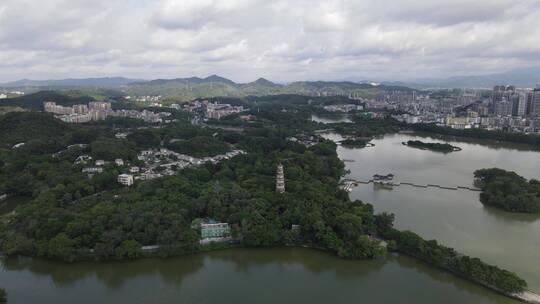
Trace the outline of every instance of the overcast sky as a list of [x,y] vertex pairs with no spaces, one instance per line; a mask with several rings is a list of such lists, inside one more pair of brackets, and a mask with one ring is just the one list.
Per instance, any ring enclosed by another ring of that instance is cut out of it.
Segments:
[[482,74],[532,66],[540,66],[540,1],[536,0],[326,0],[0,0],[0,82],[23,78],[42,79],[77,77],[123,76],[148,79],[211,75],[215,73],[238,81],[251,81],[262,76],[275,81],[286,81],[312,79],[382,78],[403,80],[413,78]]

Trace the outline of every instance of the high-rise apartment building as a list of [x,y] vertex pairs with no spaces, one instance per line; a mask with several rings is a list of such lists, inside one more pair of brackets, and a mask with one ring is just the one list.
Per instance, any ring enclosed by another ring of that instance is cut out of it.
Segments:
[[533,116],[540,116],[540,88],[536,88],[533,92],[532,102],[531,109],[531,113],[529,113]]
[[522,117],[526,115],[527,98],[527,94],[523,93],[516,93],[511,96],[512,108],[512,116],[517,116]]
[[512,114],[512,108],[511,99],[515,92],[515,87],[508,85],[500,85],[493,88],[492,98],[492,102],[491,106],[492,108],[492,112],[497,115],[504,116]]

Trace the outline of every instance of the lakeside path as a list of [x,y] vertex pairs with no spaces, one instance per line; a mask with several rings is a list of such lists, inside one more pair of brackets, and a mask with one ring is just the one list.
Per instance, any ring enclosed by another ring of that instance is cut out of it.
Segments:
[[517,299],[526,303],[535,304],[540,304],[540,295],[532,292],[530,291],[524,291],[524,292],[517,294],[511,295]]

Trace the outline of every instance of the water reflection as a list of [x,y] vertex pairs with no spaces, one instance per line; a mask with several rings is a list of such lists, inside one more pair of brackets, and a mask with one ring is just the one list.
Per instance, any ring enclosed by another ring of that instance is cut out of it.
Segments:
[[23,257],[15,257],[3,258],[2,263],[4,271],[30,271],[33,275],[37,275],[49,277],[56,286],[63,287],[68,287],[76,283],[81,280],[95,277],[109,288],[120,288],[127,280],[142,276],[152,276],[157,275],[165,281],[173,284],[179,286],[185,276],[199,271],[204,264],[204,255],[191,255],[180,258],[170,259],[145,259],[134,261],[90,262],[68,263]]
[[489,206],[483,205],[483,210],[488,214],[496,218],[501,221],[509,223],[515,222],[532,223],[540,220],[540,214],[515,213],[513,213],[502,210]]
[[[493,292],[407,257],[390,255],[384,260],[353,261],[340,259],[326,252],[299,248],[276,248],[272,249],[234,249],[169,259],[151,259],[126,262],[86,263],[67,264],[27,258],[11,258],[3,260],[4,268],[0,273],[0,280],[7,289],[13,303],[36,303],[41,302],[72,303],[74,298],[79,303],[169,303],[173,302],[190,303],[211,303],[218,300],[227,303],[282,303],[290,301],[300,303],[349,303],[360,299],[372,303],[517,303]],[[32,282],[32,288],[27,288],[26,282]],[[80,296],[88,292],[89,297]]]
[[285,269],[299,269],[306,270],[314,274],[318,274],[330,272],[337,276],[342,278],[366,276],[374,272],[378,272],[385,264],[385,259],[373,260],[340,260],[337,263],[338,258],[334,255],[330,253],[312,249],[290,248],[279,248],[277,249],[242,249],[221,251],[208,253],[207,257],[224,261],[231,262],[237,270],[244,273],[248,273],[262,266],[276,266]]

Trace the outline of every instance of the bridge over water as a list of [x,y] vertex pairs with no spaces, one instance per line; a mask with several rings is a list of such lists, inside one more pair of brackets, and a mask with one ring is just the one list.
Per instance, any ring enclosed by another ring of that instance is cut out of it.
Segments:
[[[474,187],[464,186],[447,186],[435,184],[418,184],[410,182],[385,182],[384,185],[393,187],[398,186],[404,185],[409,186],[420,188],[436,188],[450,190],[464,190],[475,191],[477,192],[482,190]],[[377,182],[372,179],[366,181],[362,181],[353,179],[344,179],[342,182],[342,189],[348,192],[350,192],[352,189],[360,184],[377,184]]]

